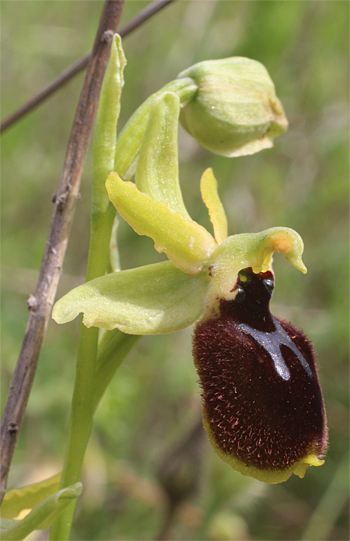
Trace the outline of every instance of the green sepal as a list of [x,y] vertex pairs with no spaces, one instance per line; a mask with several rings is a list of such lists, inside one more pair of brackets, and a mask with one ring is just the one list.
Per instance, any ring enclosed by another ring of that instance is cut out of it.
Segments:
[[[117,140],[117,125],[120,109],[120,99],[124,83],[123,72],[126,62],[122,48],[120,35],[115,34],[111,44],[111,51],[101,90],[94,135],[93,154],[92,199],[92,203],[89,256],[86,274],[86,280],[90,280],[105,273],[106,269],[109,269],[109,244],[113,222],[116,212],[108,197],[105,187],[105,181],[108,175],[114,168],[114,159]],[[117,245],[116,244],[113,250],[114,260],[119,258]]]
[[18,489],[13,489],[5,493],[0,510],[0,514],[2,518],[11,519],[17,517],[23,509],[31,509],[53,494],[58,491],[61,473],[55,475],[40,482],[22,487]]
[[117,328],[126,333],[139,335],[171,333],[184,328],[195,322],[201,316],[209,280],[208,274],[187,275],[180,270],[170,261],[160,263],[109,274],[86,283],[68,293],[55,304],[53,311],[53,319],[58,323],[65,323],[74,319],[79,313],[83,311],[83,323],[88,327],[94,326],[109,329]]
[[216,246],[214,239],[207,230],[195,222],[187,220],[180,214],[171,212],[167,205],[161,201],[155,201],[146,194],[139,191],[133,183],[122,181],[117,173],[111,173],[107,179],[106,186],[110,199],[120,214],[133,228],[140,235],[146,235],[154,239],[156,251],[165,252],[168,258],[172,260],[179,269],[188,274],[200,273]]
[[135,181],[137,188],[142,192],[147,193],[154,201],[164,201],[172,212],[179,213],[187,220],[191,220],[184,205],[180,188],[178,174],[178,122],[180,110],[180,99],[175,93],[167,92],[154,100],[150,112],[149,119],[140,151],[136,170]]
[[109,173],[114,170],[114,164],[115,152],[117,141],[117,133],[116,129],[120,111],[120,103],[121,95],[124,84],[123,72],[126,62],[123,50],[120,36],[115,34],[112,41],[110,57],[106,70],[101,90],[100,97],[95,126],[93,147],[92,206],[92,215],[98,212],[105,213],[110,203],[105,188],[105,181]]
[[20,520],[16,520],[4,518],[0,519],[0,529],[2,541],[19,541],[25,538],[33,531],[39,529],[45,529],[49,527],[57,516],[74,500],[82,493],[82,483],[77,483],[74,485],[62,489],[49,497],[32,509],[29,514]]

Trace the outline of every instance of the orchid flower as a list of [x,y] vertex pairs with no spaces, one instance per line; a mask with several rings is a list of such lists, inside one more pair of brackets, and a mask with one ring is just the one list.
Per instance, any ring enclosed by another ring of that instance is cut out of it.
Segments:
[[194,335],[193,355],[203,389],[204,425],[214,449],[221,458],[242,473],[269,483],[284,482],[293,472],[302,478],[308,465],[321,466],[326,444],[325,413],[316,370],[315,355],[306,337],[293,326],[271,316],[269,304],[274,284],[272,265],[274,251],[282,253],[293,266],[305,274],[306,269],[302,261],[303,243],[297,232],[285,227],[275,227],[261,232],[228,236],[226,215],[218,194],[217,182],[211,169],[204,171],[200,183],[202,198],[208,209],[214,235],[190,218],[183,201],[178,178],[177,129],[180,110],[180,99],[174,92],[164,92],[153,101],[137,164],[135,183],[123,180],[116,171],[109,174],[106,185],[109,198],[119,213],[139,234],[151,237],[158,252],[165,252],[168,261],[113,273],[90,281],[74,289],[57,302],[52,316],[58,324],[71,321],[82,311],[84,324],[110,330],[117,328],[125,333],[146,335],[169,333],[183,329],[199,320]]

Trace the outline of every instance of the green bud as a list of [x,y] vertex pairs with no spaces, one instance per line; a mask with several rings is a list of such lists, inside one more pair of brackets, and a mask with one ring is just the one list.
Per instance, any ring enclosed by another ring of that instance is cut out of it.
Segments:
[[275,93],[274,85],[265,67],[257,61],[240,57],[201,62],[191,67],[179,74],[178,78],[191,78],[198,87],[197,95],[181,110],[180,120],[184,128],[205,148],[217,154],[229,157],[251,154],[273,146],[272,140],[287,130],[288,124],[282,105]]

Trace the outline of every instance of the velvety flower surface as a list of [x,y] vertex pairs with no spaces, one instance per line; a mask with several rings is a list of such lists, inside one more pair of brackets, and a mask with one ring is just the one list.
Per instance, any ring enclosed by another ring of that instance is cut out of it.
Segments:
[[272,271],[256,274],[249,268],[240,272],[234,290],[235,296],[231,301],[221,300],[218,316],[198,322],[193,337],[193,354],[203,390],[204,424],[210,439],[218,455],[241,472],[266,482],[279,482],[290,476],[293,471],[302,478],[308,465],[320,465],[324,462],[319,460],[325,453],[327,442],[326,417],[317,373],[315,355],[312,345],[302,332],[289,323],[273,317],[268,308],[274,285],[274,277]]

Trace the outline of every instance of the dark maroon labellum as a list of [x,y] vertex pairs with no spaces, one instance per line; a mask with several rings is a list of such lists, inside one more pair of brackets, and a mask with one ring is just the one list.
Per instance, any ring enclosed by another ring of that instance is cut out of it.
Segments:
[[203,391],[205,425],[211,440],[221,456],[232,457],[250,468],[268,471],[285,470],[311,455],[319,458],[325,453],[327,442],[326,417],[316,367],[315,354],[311,344],[304,334],[292,325],[271,315],[269,305],[274,286],[274,277],[272,271],[256,274],[250,268],[240,271],[235,287],[236,295],[233,300],[221,300],[219,317],[199,322],[195,328],[193,352]]

